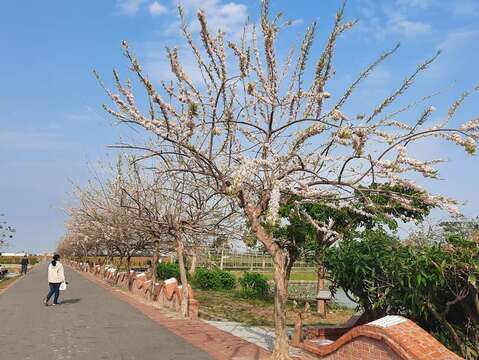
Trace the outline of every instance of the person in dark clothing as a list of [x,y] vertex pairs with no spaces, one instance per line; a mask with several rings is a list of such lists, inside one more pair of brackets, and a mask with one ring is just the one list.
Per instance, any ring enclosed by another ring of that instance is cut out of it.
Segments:
[[21,274],[27,275],[27,270],[29,263],[29,261],[27,255],[24,255],[24,256],[21,261]]

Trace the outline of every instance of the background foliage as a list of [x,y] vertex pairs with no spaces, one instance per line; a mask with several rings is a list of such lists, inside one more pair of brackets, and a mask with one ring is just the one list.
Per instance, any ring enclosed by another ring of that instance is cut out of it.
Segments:
[[399,314],[411,319],[430,332],[447,346],[468,359],[476,359],[479,355],[477,348],[479,341],[479,301],[478,297],[479,257],[479,245],[475,240],[460,234],[447,233],[441,242],[431,242],[419,245],[412,243],[404,243],[382,230],[365,230],[361,238],[342,242],[338,247],[329,249],[325,258],[325,264],[330,274],[333,290],[341,288],[353,295],[371,318],[376,318],[389,314]]
[[270,297],[270,287],[267,280],[265,276],[261,274],[252,272],[245,272],[239,280],[241,287],[242,294],[247,297],[264,299]]
[[217,268],[213,269],[202,268],[198,268],[195,273],[195,285],[204,290],[219,290],[223,289],[225,290],[229,290],[233,289],[236,285],[236,280],[233,274],[227,271],[222,270]]

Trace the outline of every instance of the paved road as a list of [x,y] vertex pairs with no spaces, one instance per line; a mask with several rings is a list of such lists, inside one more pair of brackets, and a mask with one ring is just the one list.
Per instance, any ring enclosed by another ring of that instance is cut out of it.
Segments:
[[70,284],[69,290],[61,293],[60,301],[64,304],[46,307],[41,302],[47,291],[46,272],[47,264],[43,263],[0,296],[0,360],[65,360],[69,359],[88,360],[135,360],[166,359],[185,360],[189,359],[202,360],[212,360],[209,355],[194,347],[165,328],[145,316],[101,287],[87,280],[72,270],[66,269],[66,277]]

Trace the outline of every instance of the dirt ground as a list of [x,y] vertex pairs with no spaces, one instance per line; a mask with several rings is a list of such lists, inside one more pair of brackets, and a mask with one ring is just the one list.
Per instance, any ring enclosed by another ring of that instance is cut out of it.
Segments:
[[[195,297],[200,301],[200,310],[213,318],[239,322],[253,326],[273,326],[273,300],[268,300],[248,299],[242,298],[240,292],[234,291],[213,291],[195,290]],[[313,306],[308,313],[303,314],[303,325],[327,325],[340,324],[346,322],[353,314],[354,310],[337,307],[329,308],[325,319],[323,319],[316,314],[316,310]],[[296,314],[293,308],[293,303],[289,302],[288,306],[287,321],[288,325],[293,325],[296,318]]]

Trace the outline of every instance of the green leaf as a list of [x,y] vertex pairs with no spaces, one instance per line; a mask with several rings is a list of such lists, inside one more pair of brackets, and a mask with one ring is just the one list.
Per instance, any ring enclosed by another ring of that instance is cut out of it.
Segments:
[[475,274],[471,273],[472,274],[469,274],[468,278],[468,282],[475,287],[476,287],[477,278],[476,278]]

